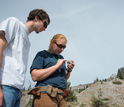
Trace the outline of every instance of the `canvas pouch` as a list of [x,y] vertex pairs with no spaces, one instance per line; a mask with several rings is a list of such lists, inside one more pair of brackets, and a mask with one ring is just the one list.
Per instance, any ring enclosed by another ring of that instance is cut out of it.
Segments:
[[58,88],[54,87],[50,86],[52,85],[46,85],[48,86],[36,87],[29,92],[28,95],[33,95],[39,97],[42,92],[44,91],[48,92],[46,93],[52,97],[56,97],[58,92]]
[[58,92],[58,88],[54,87],[50,86],[52,85],[47,85],[47,90],[46,90],[48,95],[50,95],[52,97],[56,97]]

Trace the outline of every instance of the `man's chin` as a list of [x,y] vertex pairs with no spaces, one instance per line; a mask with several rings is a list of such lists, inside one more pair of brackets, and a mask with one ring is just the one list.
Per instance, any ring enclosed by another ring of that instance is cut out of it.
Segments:
[[38,34],[40,32],[36,31],[34,32]]
[[59,55],[62,53],[60,52],[56,53]]

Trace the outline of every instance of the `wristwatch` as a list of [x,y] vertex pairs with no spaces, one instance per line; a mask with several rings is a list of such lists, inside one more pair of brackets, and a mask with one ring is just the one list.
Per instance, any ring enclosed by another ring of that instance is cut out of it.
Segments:
[[67,72],[71,72],[71,71],[67,69],[66,68]]

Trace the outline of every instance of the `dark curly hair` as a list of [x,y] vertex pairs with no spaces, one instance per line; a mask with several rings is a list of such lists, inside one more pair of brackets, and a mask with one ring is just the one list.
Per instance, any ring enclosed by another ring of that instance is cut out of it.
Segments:
[[27,21],[30,21],[35,19],[35,15],[36,16],[40,19],[38,20],[42,20],[47,19],[48,21],[48,23],[50,23],[50,19],[47,13],[42,9],[35,9],[30,12],[28,18],[27,16]]

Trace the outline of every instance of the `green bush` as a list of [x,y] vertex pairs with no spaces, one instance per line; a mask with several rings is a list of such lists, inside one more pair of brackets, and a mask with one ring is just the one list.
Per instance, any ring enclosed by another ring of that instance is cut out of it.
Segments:
[[118,70],[117,77],[120,79],[124,79],[124,67],[119,69]]
[[98,97],[96,97],[93,95],[91,99],[92,105],[92,107],[108,107],[107,104],[107,103],[102,102],[105,101],[111,100],[108,98],[102,98],[102,95],[103,93],[101,88],[99,88],[98,93]]
[[86,104],[81,104],[80,107],[84,107],[85,105]]
[[71,107],[71,105],[68,105],[68,107]]
[[86,89],[85,86],[83,89],[79,89],[79,93],[80,93]]
[[108,98],[103,98],[102,101],[107,101],[111,99]]
[[67,89],[70,89],[70,91],[69,95],[66,99],[67,102],[70,102],[77,101],[77,98],[75,94],[74,95],[74,90],[73,92],[70,86],[72,84],[69,82],[67,82]]
[[123,83],[119,81],[114,81],[111,83],[119,85]]
[[104,102],[100,99],[98,99],[94,97],[93,97],[91,101],[92,101],[92,107],[103,107],[104,106]]

